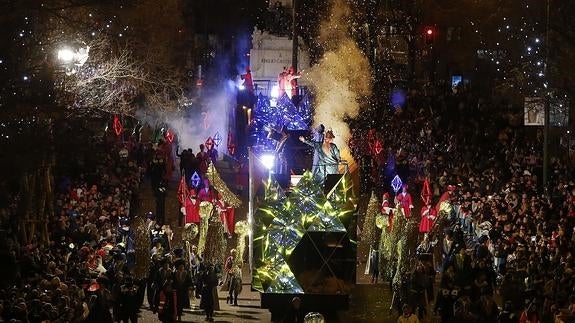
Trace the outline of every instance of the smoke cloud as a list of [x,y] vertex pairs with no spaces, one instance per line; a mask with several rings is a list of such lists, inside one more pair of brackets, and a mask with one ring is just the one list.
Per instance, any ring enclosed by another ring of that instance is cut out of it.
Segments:
[[350,136],[350,129],[344,120],[346,116],[352,118],[358,115],[360,108],[358,99],[371,94],[371,70],[368,60],[359,48],[349,33],[347,26],[350,26],[351,14],[350,9],[344,0],[335,0],[328,18],[322,22],[321,27],[319,41],[325,53],[319,62],[303,75],[314,89],[316,101],[315,106],[314,124],[324,124],[327,129],[331,128],[336,136],[335,142],[342,152],[342,158],[353,162],[347,143]]
[[236,96],[236,87],[233,81],[229,80],[216,88],[210,89],[205,89],[206,92],[201,104],[197,103],[193,104],[184,111],[180,111],[160,114],[140,113],[136,115],[137,119],[143,124],[148,124],[153,128],[158,126],[167,125],[178,137],[180,149],[192,148],[195,154],[199,151],[199,145],[205,142],[209,137],[213,137],[217,133],[219,133],[222,141],[217,148],[221,155],[227,151],[227,138],[229,129],[228,124],[231,108],[235,106]]

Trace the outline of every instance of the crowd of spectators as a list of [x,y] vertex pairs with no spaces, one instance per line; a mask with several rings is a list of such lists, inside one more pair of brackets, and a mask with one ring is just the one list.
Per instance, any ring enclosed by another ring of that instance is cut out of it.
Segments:
[[[425,290],[425,301],[409,300],[415,308],[431,300],[442,322],[480,321],[495,322],[529,322],[572,321],[575,317],[575,241],[573,231],[575,224],[575,185],[572,170],[565,159],[551,158],[548,189],[544,190],[542,180],[542,141],[540,132],[521,126],[522,113],[504,100],[488,99],[473,92],[461,90],[440,94],[411,90],[405,107],[398,107],[384,113],[385,119],[378,124],[360,118],[352,127],[354,131],[350,145],[355,159],[361,162],[362,188],[373,187],[380,194],[391,191],[389,184],[395,174],[411,184],[411,193],[419,193],[423,178],[429,178],[434,201],[452,185],[450,200],[452,208],[448,213],[445,229],[424,240],[439,251],[431,274],[424,266],[415,266],[411,279],[411,288]],[[138,190],[143,177],[149,175],[155,191],[161,192],[173,166],[171,152],[162,145],[157,149],[142,144],[112,145],[96,151],[98,163],[74,177],[58,176],[54,217],[49,222],[49,244],[41,244],[35,239],[22,246],[10,226],[17,215],[17,203],[10,203],[0,211],[3,255],[6,264],[0,294],[0,318],[5,321],[24,322],[107,322],[132,317],[142,304],[143,294],[129,273],[134,249],[132,241],[123,233],[138,213]],[[181,163],[183,174],[204,173],[201,162]],[[436,270],[441,273],[438,291],[429,290],[429,281]],[[212,157],[201,152],[195,159]],[[190,149],[182,157],[194,156]]]
[[[206,320],[213,321],[213,311],[219,309],[216,288],[224,277],[230,286],[228,302],[237,305],[237,293],[241,286],[231,276],[235,256],[229,257],[224,271],[221,264],[211,264],[202,260],[195,246],[173,246],[173,233],[165,217],[165,199],[175,162],[171,141],[161,140],[155,144],[148,142],[138,142],[133,138],[123,141],[112,133],[99,142],[94,142],[90,158],[78,158],[76,167],[62,167],[63,173],[56,176],[54,216],[49,219],[47,242],[38,235],[23,244],[17,233],[18,195],[4,199],[0,211],[0,256],[6,266],[1,266],[0,287],[0,322],[137,322],[146,294],[148,307],[163,322],[181,321],[184,308],[191,308],[194,296],[201,298],[200,307],[206,312]],[[210,159],[215,162],[218,153],[211,144],[206,152],[202,144],[196,159],[189,148],[180,155],[182,176],[198,172],[203,179]],[[142,213],[139,194],[143,181],[149,181],[156,201],[155,212]]]
[[[85,163],[78,175],[60,174],[56,179],[54,216],[48,221],[49,241],[42,244],[39,237],[33,237],[28,243],[22,244],[11,225],[18,216],[17,198],[1,210],[3,273],[0,294],[0,320],[8,322],[109,322],[127,318],[129,314],[126,309],[137,307],[132,278],[118,270],[129,265],[129,260],[135,251],[133,243],[125,233],[129,228],[130,220],[139,213],[138,191],[146,168],[144,147],[104,141],[96,145],[92,158],[97,164]],[[116,306],[113,318],[110,309],[113,303],[123,305],[121,309]]]
[[[379,194],[392,191],[389,184],[394,175],[399,174],[403,180],[414,184],[410,190],[413,196],[418,196],[424,178],[429,178],[435,203],[441,194],[450,190],[451,209],[444,229],[423,242],[427,249],[435,242],[438,251],[435,269],[442,273],[437,295],[427,295],[428,300],[435,300],[434,309],[440,314],[442,322],[482,321],[497,322],[551,322],[555,319],[570,321],[575,317],[575,275],[573,253],[575,246],[573,231],[575,223],[575,186],[572,169],[565,158],[551,158],[549,165],[549,189],[544,191],[542,177],[543,142],[540,131],[522,125],[523,110],[493,96],[489,99],[471,91],[460,89],[438,95],[414,90],[408,94],[407,106],[386,112],[384,121],[379,124],[359,123],[352,138],[351,148],[362,169],[362,187],[375,187]],[[412,285],[422,290],[433,278],[433,270],[427,282],[418,283],[418,270],[414,270]],[[412,305],[425,304],[411,300]]]

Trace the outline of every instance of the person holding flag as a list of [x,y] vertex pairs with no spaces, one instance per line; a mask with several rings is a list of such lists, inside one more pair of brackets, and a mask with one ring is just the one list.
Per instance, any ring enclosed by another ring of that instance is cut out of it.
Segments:
[[178,193],[178,202],[179,200],[181,206],[180,213],[179,225],[181,226],[186,222],[182,223],[183,221],[186,217],[186,207],[185,209],[186,200],[188,199],[189,191],[188,187],[187,187],[185,174],[182,174],[179,185],[177,195]]
[[435,208],[432,207],[430,202],[429,202],[423,206],[420,213],[421,214],[421,218],[419,228],[419,232],[422,233],[428,233],[430,232],[435,220],[437,216],[437,213],[435,212]]
[[[184,224],[191,223],[200,223],[200,216],[199,212],[200,208],[200,200],[197,193],[195,189],[189,189],[186,183],[185,176],[182,176],[178,189],[178,199],[180,203],[181,207],[181,213],[184,219]],[[180,225],[182,224],[180,219]]]
[[423,183],[421,195],[422,200],[424,204],[420,212],[421,217],[420,221],[419,230],[420,233],[429,233],[432,227],[437,216],[435,209],[431,205],[431,198],[432,196],[428,179],[426,178]]
[[408,192],[408,185],[403,183],[402,188],[402,192],[395,197],[395,204],[401,206],[403,213],[406,219],[409,219],[411,216],[411,210],[414,206],[413,205],[411,196]]

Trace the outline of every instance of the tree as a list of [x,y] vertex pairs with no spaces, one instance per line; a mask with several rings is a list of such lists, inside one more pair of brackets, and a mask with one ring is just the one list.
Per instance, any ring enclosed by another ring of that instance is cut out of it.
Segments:
[[[32,0],[0,1],[0,9],[5,13],[0,18],[2,30],[0,53],[0,147],[3,157],[0,162],[4,178],[19,198],[19,212],[16,226],[23,241],[29,242],[37,238],[44,243],[48,240],[46,223],[53,215],[53,190],[54,176],[59,152],[75,153],[66,146],[75,140],[88,141],[92,132],[78,132],[86,129],[86,119],[100,118],[105,120],[110,118],[110,113],[134,116],[137,111],[145,109],[163,112],[178,109],[183,96],[183,89],[187,81],[181,64],[188,53],[184,50],[189,43],[189,33],[185,27],[180,0],[163,1],[160,6],[156,1],[114,0],[51,0],[40,2]],[[81,51],[87,52],[87,59],[79,60],[68,54]],[[66,64],[57,58],[57,52],[67,49]],[[75,129],[77,136],[60,137],[71,129]]]
[[372,191],[371,197],[368,204],[364,221],[362,233],[362,240],[368,248],[371,248],[375,242],[379,240],[377,234],[377,228],[375,225],[375,219],[379,212],[379,205],[378,200],[376,194]]

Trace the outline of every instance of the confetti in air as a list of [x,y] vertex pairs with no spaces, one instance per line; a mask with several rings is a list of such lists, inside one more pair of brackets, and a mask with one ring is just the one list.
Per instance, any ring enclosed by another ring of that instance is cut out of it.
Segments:
[[370,95],[371,91],[371,69],[367,58],[361,51],[351,36],[347,27],[351,18],[351,10],[344,0],[335,0],[328,18],[321,25],[319,40],[320,44],[324,51],[324,55],[317,65],[307,72],[305,76],[313,86],[316,96],[316,103],[314,119],[315,124],[324,124],[327,128],[331,128],[336,136],[335,142],[342,151],[342,158],[352,161],[352,158],[346,143],[350,137],[349,125],[343,120],[347,117],[356,117],[360,109],[358,99]]

